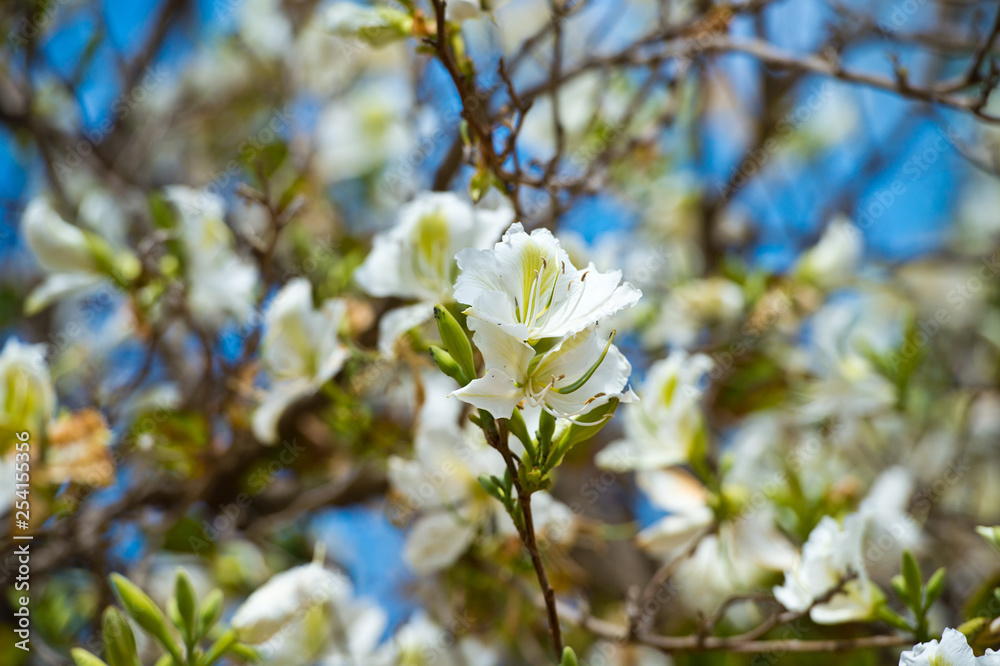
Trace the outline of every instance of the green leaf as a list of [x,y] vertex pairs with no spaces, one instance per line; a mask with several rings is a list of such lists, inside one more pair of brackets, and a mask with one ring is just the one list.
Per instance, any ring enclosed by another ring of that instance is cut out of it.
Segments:
[[77,666],[109,666],[108,664],[86,650],[79,648],[75,648],[71,650],[71,655],[76,665]]
[[102,624],[106,658],[111,666],[134,666],[138,663],[136,643],[131,627],[119,610],[113,606],[109,606],[104,612]]
[[560,666],[578,666],[578,661],[574,651],[571,647],[565,646],[563,650]]
[[136,585],[120,574],[111,574],[110,578],[117,595],[128,613],[141,627],[160,642],[178,664],[183,664],[185,660],[179,647],[169,631],[166,618],[157,605]]
[[444,348],[456,361],[469,381],[477,377],[474,361],[472,346],[465,331],[452,314],[444,306],[436,305],[434,309],[434,314]]

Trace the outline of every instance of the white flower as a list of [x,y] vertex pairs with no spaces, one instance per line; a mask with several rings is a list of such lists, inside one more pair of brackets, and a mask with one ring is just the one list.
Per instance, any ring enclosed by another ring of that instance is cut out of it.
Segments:
[[413,129],[407,121],[407,113],[412,111],[412,101],[407,83],[396,78],[387,77],[358,86],[346,97],[336,99],[325,107],[317,124],[315,161],[319,174],[328,181],[338,181],[362,176],[376,171],[387,162],[405,157],[410,150],[414,137]]
[[[637,483],[654,505],[671,513],[639,533],[637,540],[642,549],[661,560],[673,559],[700,540],[692,555],[684,561],[677,573],[687,605],[707,611],[734,592],[748,589],[760,583],[768,571],[780,571],[792,565],[795,559],[795,550],[774,526],[774,516],[769,507],[747,507],[745,511],[722,517],[714,533],[709,533],[717,520],[708,490],[689,474],[678,469],[663,471],[641,471],[636,476]],[[723,506],[734,505],[734,509],[740,509],[735,503],[740,487],[723,486]],[[683,581],[696,581],[695,586],[690,588]]]
[[640,645],[630,645],[616,641],[602,640],[595,643],[588,651],[585,659],[581,663],[594,666],[671,666],[673,662],[668,656],[653,648]]
[[45,344],[24,344],[12,337],[6,341],[0,354],[0,432],[12,433],[27,429],[37,436],[40,427],[48,423],[53,416],[56,404],[55,392],[45,359]]
[[658,507],[671,513],[643,530],[637,537],[640,547],[655,556],[666,559],[691,545],[692,541],[710,528],[714,521],[714,513],[707,503],[708,491],[701,483],[688,474],[679,470],[641,472],[635,476],[637,484],[645,494]]
[[450,0],[446,5],[446,16],[447,20],[459,22],[481,18],[484,14],[480,0]]
[[342,604],[352,596],[351,583],[341,574],[333,572],[314,562],[287,570],[274,576],[266,583],[251,594],[238,609],[231,620],[231,626],[239,632],[241,639],[254,644],[264,643],[298,616],[305,614],[312,606]]
[[292,666],[311,661],[324,652],[324,663],[334,663],[333,656],[346,656],[348,664],[358,663],[353,659],[372,654],[385,627],[386,619],[384,611],[368,602],[356,600],[349,580],[341,574],[333,572],[314,562],[279,573],[251,594],[237,610],[230,623],[243,641],[253,646],[266,663]]
[[66,296],[88,290],[108,281],[108,276],[100,270],[96,255],[101,243],[100,239],[66,222],[44,198],[36,198],[29,203],[22,219],[23,233],[41,268],[49,274],[43,283],[34,289],[26,300],[25,309],[28,314],[35,313]]
[[292,43],[293,35],[292,27],[283,9],[281,0],[247,0],[241,4],[238,18],[241,37],[248,46],[260,56],[274,58],[280,58],[287,52]]
[[621,283],[621,271],[599,272],[592,264],[582,270],[575,268],[555,237],[548,230],[538,229],[527,235],[520,223],[514,223],[492,250],[467,249],[458,253],[457,258],[461,273],[455,285],[455,300],[471,306],[465,313],[471,317],[494,325],[517,339],[532,345],[545,338],[558,338],[584,330],[637,302],[642,293],[629,283]]
[[358,284],[371,295],[381,297],[391,296],[419,302],[414,305],[393,310],[382,317],[380,323],[379,346],[383,353],[391,353],[397,338],[406,331],[431,319],[434,304],[452,302],[452,291],[457,274],[456,253],[464,248],[487,248],[513,220],[513,211],[507,204],[495,210],[475,208],[468,202],[452,193],[425,192],[400,209],[398,223],[391,229],[375,237],[371,252],[355,274]]
[[675,288],[668,294],[659,318],[645,334],[646,339],[659,343],[665,342],[675,346],[688,347],[696,342],[699,333],[705,325],[735,320],[741,313],[744,306],[744,299],[741,287],[736,283],[722,277],[712,277],[705,279],[695,280]]
[[174,204],[180,216],[179,232],[184,246],[188,305],[196,320],[203,325],[216,329],[229,314],[241,322],[248,320],[254,308],[254,294],[257,284],[257,272],[254,266],[234,253],[234,236],[224,221],[224,203],[220,197],[181,186],[172,186],[165,189],[166,198]]
[[418,611],[406,624],[399,628],[389,644],[379,651],[377,664],[412,665],[433,664],[443,666],[493,666],[499,662],[499,654],[492,648],[471,637],[464,637],[456,641],[455,637],[435,622],[424,611]]
[[810,619],[819,624],[835,624],[870,619],[882,595],[868,578],[862,552],[867,520],[862,514],[850,514],[844,521],[842,526],[826,515],[811,532],[799,558],[791,570],[786,571],[784,584],[773,589],[776,599],[789,610],[800,612],[808,609],[816,599],[828,594],[851,575],[857,576],[842,586],[842,590],[828,601],[814,606],[810,612]]
[[863,237],[860,230],[845,217],[841,216],[830,222],[815,246],[802,254],[795,268],[795,273],[799,278],[807,280],[823,288],[832,288],[846,283],[851,279],[863,253]]
[[305,278],[297,278],[286,284],[273,299],[264,316],[265,331],[262,343],[262,362],[274,382],[252,417],[255,437],[269,444],[277,439],[277,424],[284,410],[295,401],[313,393],[339,371],[347,357],[347,350],[338,339],[338,331],[346,311],[346,303],[339,299],[328,299],[317,309],[313,307],[310,283]]
[[463,401],[488,411],[498,418],[509,418],[522,399],[529,407],[541,407],[555,416],[570,419],[615,399],[625,402],[635,401],[635,395],[626,386],[631,369],[630,363],[610,340],[605,340],[596,329],[587,329],[559,340],[548,351],[538,352],[527,343],[504,332],[502,327],[489,322],[469,318],[468,323],[474,334],[474,340],[485,360],[486,374],[451,394]]
[[936,639],[928,642],[915,645],[912,650],[903,652],[900,656],[899,666],[974,666],[978,664],[982,666],[1000,666],[1000,653],[988,648],[984,655],[977,658],[968,643],[964,634],[952,628],[946,628],[943,633],[940,642]]
[[340,37],[355,37],[375,46],[382,46],[406,37],[412,31],[412,19],[401,11],[389,7],[381,6],[376,7],[359,5],[352,2],[336,2],[327,8],[325,14],[327,31]]
[[[430,574],[450,566],[463,554],[485,527],[495,523],[501,536],[516,535],[514,526],[500,502],[488,495],[477,480],[481,476],[503,476],[506,467],[500,454],[487,444],[481,430],[469,423],[461,429],[457,424],[459,403],[444,399],[450,379],[435,373],[425,380],[426,397],[414,439],[414,459],[391,456],[387,470],[391,486],[400,497],[403,508],[420,514],[407,537],[405,553],[409,565],[420,575]],[[536,535],[551,542],[565,543],[573,536],[574,518],[571,510],[543,491],[532,494]],[[512,439],[511,448],[518,455],[517,441]],[[531,424],[532,414],[526,414],[526,421]]]
[[640,392],[641,402],[625,410],[624,425],[625,439],[613,442],[597,454],[596,461],[599,466],[620,471],[631,469],[653,469],[686,462],[692,448],[705,434],[704,416],[700,404],[703,393],[702,381],[714,364],[709,357],[701,354],[689,355],[682,351],[674,351],[667,358],[651,365]]

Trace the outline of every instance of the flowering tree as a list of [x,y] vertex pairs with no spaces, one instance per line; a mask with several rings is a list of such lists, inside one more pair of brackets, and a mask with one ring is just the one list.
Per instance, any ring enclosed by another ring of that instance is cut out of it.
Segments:
[[160,1],[140,12],[130,3],[12,1],[4,8],[0,92],[3,192],[0,279],[0,439],[4,664],[209,666],[213,664],[490,666],[504,664],[1000,664],[1000,502],[1000,374],[1000,212],[997,3],[947,0],[863,3],[479,0],[373,3],[274,0]]

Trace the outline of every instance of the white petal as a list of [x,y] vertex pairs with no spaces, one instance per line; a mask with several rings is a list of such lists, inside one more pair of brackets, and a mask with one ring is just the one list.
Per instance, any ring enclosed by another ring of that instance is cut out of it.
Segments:
[[427,516],[420,517],[414,525],[407,539],[405,551],[408,562],[417,574],[426,575],[443,569],[454,563],[466,550],[473,540],[476,530],[471,526],[463,522],[456,516],[447,512],[440,512]]
[[267,393],[254,413],[252,419],[252,429],[255,436],[261,443],[272,444],[278,440],[278,424],[285,409],[298,400],[313,392],[316,388],[305,380],[297,380],[278,383]]
[[509,418],[518,404],[524,396],[523,390],[517,387],[513,379],[500,370],[490,369],[483,378],[474,380],[464,387],[450,394],[478,408],[488,410],[495,418]]
[[394,309],[384,314],[379,323],[379,336],[378,347],[380,352],[387,356],[394,357],[397,340],[410,330],[428,321],[433,316],[434,302],[424,302],[418,304]]
[[48,277],[30,293],[26,300],[25,307],[25,314],[32,315],[67,296],[95,287],[105,281],[102,276],[92,273],[54,273]]
[[22,222],[25,238],[43,269],[54,272],[67,272],[88,273],[96,271],[95,261],[86,236],[79,228],[69,224],[41,197],[31,200],[25,211]]

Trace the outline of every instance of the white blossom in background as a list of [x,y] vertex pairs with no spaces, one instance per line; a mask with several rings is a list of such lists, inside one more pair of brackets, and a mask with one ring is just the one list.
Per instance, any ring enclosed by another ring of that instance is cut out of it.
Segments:
[[641,402],[626,409],[624,413],[624,439],[612,442],[596,455],[597,466],[618,471],[644,469],[654,469],[686,462],[693,447],[705,437],[705,419],[701,405],[704,388],[702,384],[714,364],[708,356],[700,354],[690,355],[682,351],[674,351],[665,359],[655,362],[649,369],[640,391]]
[[475,207],[468,201],[452,193],[424,192],[401,208],[396,226],[374,237],[372,250],[355,274],[356,282],[369,294],[379,297],[396,297],[418,303],[399,308],[384,314],[379,324],[379,349],[390,355],[399,336],[432,318],[435,304],[452,302],[453,286],[458,273],[455,255],[465,248],[488,248],[512,222],[513,212],[507,203],[494,210]]
[[56,394],[45,358],[46,344],[26,344],[13,337],[7,339],[0,354],[0,431],[5,432],[7,437],[12,437],[13,433],[26,429],[37,435],[40,427],[48,423],[54,416],[56,405]]
[[292,568],[276,575],[250,595],[237,610],[230,623],[241,639],[255,649],[266,664],[277,666],[291,666],[320,659],[324,663],[344,665],[362,663],[374,654],[387,622],[386,612],[369,602],[355,598],[352,585],[344,575],[329,570],[316,562]]
[[946,628],[939,643],[937,639],[915,645],[912,650],[905,651],[900,655],[899,666],[1000,666],[1000,653],[988,648],[983,656],[976,657],[964,634],[952,628]]
[[806,280],[826,289],[838,287],[850,281],[854,275],[863,255],[864,245],[862,232],[845,216],[839,216],[831,221],[824,231],[817,244],[801,255],[794,269],[796,277]]
[[801,612],[810,608],[816,599],[823,597],[853,575],[855,578],[844,584],[842,590],[828,601],[812,607],[810,618],[818,624],[834,624],[866,620],[872,617],[881,598],[881,594],[868,577],[863,554],[866,519],[859,514],[850,514],[842,524],[826,515],[811,532],[799,558],[791,570],[786,572],[784,584],[773,589],[776,599],[789,610]]
[[288,51],[292,43],[293,35],[292,27],[282,5],[282,0],[244,0],[239,4],[238,19],[240,37],[259,57],[279,59]]
[[414,143],[415,134],[412,123],[407,117],[414,104],[408,83],[395,77],[387,76],[359,84],[350,94],[332,101],[323,110],[317,123],[315,163],[319,175],[326,181],[333,182],[371,174],[386,164],[406,157]]
[[[664,561],[674,560],[694,546],[694,551],[680,563],[675,577],[686,606],[708,612],[732,594],[748,590],[760,584],[770,572],[781,571],[795,562],[795,549],[775,527],[773,510],[767,505],[759,507],[731,507],[732,515],[724,515],[719,523],[709,492],[698,480],[680,469],[640,471],[636,476],[637,485],[653,504],[669,514],[641,531],[637,537],[638,546],[653,556]],[[730,504],[739,495],[739,488],[723,485],[722,495]]]
[[669,666],[673,663],[670,657],[651,647],[640,645],[633,645],[605,640],[601,640],[594,643],[588,651],[581,663],[587,666]]
[[457,254],[457,261],[461,272],[455,285],[455,301],[471,306],[465,313],[471,318],[491,324],[516,339],[532,345],[545,338],[559,338],[582,331],[626,308],[634,306],[642,293],[630,284],[621,282],[621,271],[600,272],[591,264],[583,270],[575,268],[555,237],[547,229],[537,229],[529,235],[520,223],[514,223],[492,250],[465,249]]
[[[516,533],[502,505],[483,490],[477,478],[482,475],[503,475],[505,466],[501,456],[486,443],[480,431],[472,427],[460,428],[456,425],[434,425],[419,427],[415,437],[413,460],[394,456],[389,459],[388,473],[391,486],[403,497],[404,505],[420,512],[407,537],[405,551],[407,562],[417,574],[428,575],[450,566],[466,551],[483,529],[495,521],[500,533],[508,536]],[[571,536],[572,511],[543,492],[532,495],[536,533],[561,543]]]
[[95,234],[83,230],[66,222],[45,198],[35,198],[27,205],[22,221],[22,232],[39,265],[47,274],[47,278],[28,295],[25,305],[26,313],[32,314],[68,296],[84,292],[103,284],[110,284],[110,271],[116,268],[121,270],[125,278],[138,272],[138,261],[127,252],[120,255],[121,265],[117,267],[108,264],[114,259],[113,251],[107,243]]
[[847,421],[880,412],[896,403],[897,395],[895,385],[882,375],[869,357],[871,353],[889,353],[902,337],[903,312],[893,300],[875,295],[828,303],[814,315],[810,326],[812,333],[810,346],[802,351],[802,357],[814,378],[805,384],[803,399],[799,412],[805,422],[817,422],[834,416]]
[[316,309],[313,304],[310,282],[303,278],[290,280],[275,296],[264,314],[264,331],[261,354],[263,366],[271,379],[271,384],[253,415],[253,432],[261,442],[272,443],[277,440],[277,425],[285,409],[294,402],[315,392],[339,371],[348,355],[347,349],[337,338],[347,307],[342,299],[327,299]]
[[[494,524],[499,535],[506,537],[517,534],[513,523],[500,502],[487,494],[478,481],[481,475],[503,477],[506,467],[501,455],[488,445],[481,430],[469,423],[459,427],[460,403],[446,398],[451,380],[438,373],[425,378],[425,399],[414,438],[414,457],[410,459],[394,456],[389,458],[388,474],[391,486],[400,497],[404,508],[419,514],[407,537],[405,555],[410,567],[420,575],[427,575],[450,566],[466,551],[480,533]],[[536,535],[553,542],[566,543],[573,537],[574,518],[571,510],[543,491],[532,494]],[[520,455],[519,442],[511,439],[511,450]],[[537,415],[525,414],[528,424],[537,419]]]
[[404,12],[389,6],[376,6],[362,5],[347,1],[333,3],[326,8],[324,15],[326,28],[329,33],[344,38],[354,38],[376,47],[380,47],[405,38],[412,33],[412,18]]
[[687,348],[696,343],[700,333],[706,325],[734,322],[742,313],[745,301],[742,289],[737,283],[722,277],[713,277],[689,282],[675,287],[668,293],[660,311],[660,316],[644,333],[644,338],[649,343]]
[[373,663],[382,666],[433,664],[443,666],[494,666],[499,663],[500,656],[496,650],[473,637],[457,638],[438,624],[423,611],[419,611],[401,626],[385,646],[379,650]]
[[488,10],[492,0],[452,0],[446,3],[446,18],[450,21],[462,21],[478,19],[484,16]]
[[179,216],[179,233],[183,245],[185,274],[187,285],[187,303],[196,321],[209,328],[218,328],[229,316],[240,322],[246,321],[253,312],[258,279],[257,271],[253,264],[239,257],[234,250],[235,237],[224,221],[224,201],[216,195],[182,186],[172,186],[165,189],[166,198],[175,206]]

